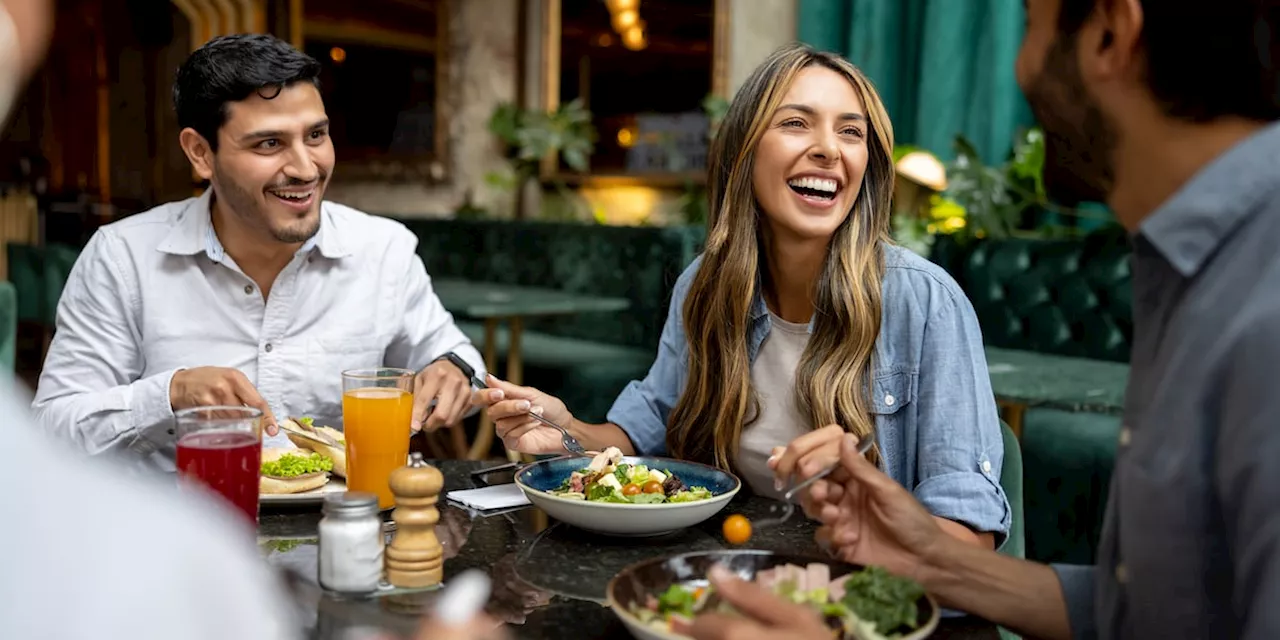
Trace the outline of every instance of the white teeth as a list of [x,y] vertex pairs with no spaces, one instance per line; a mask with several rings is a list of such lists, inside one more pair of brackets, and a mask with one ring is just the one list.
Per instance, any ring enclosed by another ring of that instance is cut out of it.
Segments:
[[303,193],[290,193],[273,191],[272,194],[283,199],[300,201],[308,198],[312,195],[314,191],[310,191]]
[[792,186],[826,192],[833,194],[838,190],[838,184],[835,180],[812,177],[803,177],[790,180],[788,184]]

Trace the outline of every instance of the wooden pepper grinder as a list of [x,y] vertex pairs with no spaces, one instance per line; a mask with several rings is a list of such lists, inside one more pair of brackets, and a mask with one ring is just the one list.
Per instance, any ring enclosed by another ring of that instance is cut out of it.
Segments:
[[393,538],[385,552],[386,578],[393,586],[405,588],[421,588],[439,584],[443,577],[443,549],[435,533],[435,526],[439,519],[439,513],[436,507],[438,496],[443,487],[443,477],[440,471],[426,463],[419,452],[413,452],[407,465],[392,472],[389,479],[390,488],[394,495],[396,506],[392,515],[396,528]]

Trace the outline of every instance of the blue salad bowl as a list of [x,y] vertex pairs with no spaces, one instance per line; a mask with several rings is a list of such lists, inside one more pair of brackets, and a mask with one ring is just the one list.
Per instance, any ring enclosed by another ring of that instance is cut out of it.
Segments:
[[734,474],[703,464],[660,457],[642,456],[624,456],[621,462],[672,473],[688,487],[704,487],[712,493],[711,498],[690,502],[647,504],[630,504],[582,500],[561,497],[553,494],[573,473],[586,467],[592,459],[579,456],[566,456],[540,461],[529,465],[515,474],[515,482],[533,504],[555,519],[588,531],[615,536],[653,536],[665,534],[699,524],[719,512],[740,490],[741,482]]

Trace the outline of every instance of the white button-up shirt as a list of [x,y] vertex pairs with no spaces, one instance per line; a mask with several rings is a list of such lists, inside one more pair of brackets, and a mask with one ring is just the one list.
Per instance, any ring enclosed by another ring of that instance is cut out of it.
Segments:
[[267,299],[224,251],[210,223],[210,189],[203,196],[161,206],[100,228],[91,238],[71,272],[57,309],[57,327],[32,406],[44,428],[78,443],[90,453],[133,451],[171,469],[174,441],[169,390],[173,374],[179,369],[209,366],[238,368],[256,387],[277,417],[314,416],[320,423],[341,427],[342,370],[383,366],[419,369],[452,350],[483,376],[483,360],[438,299],[416,249],[418,239],[401,224],[333,203],[323,203],[320,230],[278,275]]

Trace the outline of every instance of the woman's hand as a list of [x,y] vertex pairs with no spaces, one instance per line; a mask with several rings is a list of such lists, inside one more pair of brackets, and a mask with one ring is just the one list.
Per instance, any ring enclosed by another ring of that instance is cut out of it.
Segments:
[[[841,441],[846,432],[839,425],[830,425],[796,438],[786,448],[780,447],[775,449],[767,464],[775,474],[775,488],[780,491],[786,487],[789,479],[794,483],[800,482],[839,462]],[[844,478],[838,475],[837,480]]]
[[908,491],[869,462],[858,452],[856,439],[850,434],[841,439],[840,460],[844,477],[842,481],[834,481],[829,477],[813,483],[803,501],[806,513],[824,523],[818,534],[819,544],[830,549],[840,560],[863,565],[879,565],[898,575],[913,577],[953,539],[941,529],[936,520]]
[[530,417],[529,412],[536,413],[567,429],[573,421],[573,416],[559,399],[531,387],[518,386],[498,379],[490,374],[486,382],[491,388],[478,390],[473,393],[472,404],[484,408],[495,425],[496,432],[507,449],[529,454],[563,453],[564,449],[560,432]]

